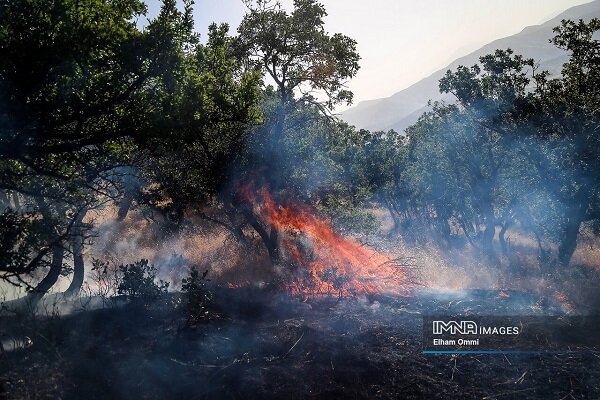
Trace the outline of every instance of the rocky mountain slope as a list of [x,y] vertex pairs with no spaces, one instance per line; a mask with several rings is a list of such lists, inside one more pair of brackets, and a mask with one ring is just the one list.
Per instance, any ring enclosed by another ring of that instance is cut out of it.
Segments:
[[470,66],[478,62],[478,58],[484,55],[492,53],[497,49],[511,48],[518,54],[533,58],[540,64],[540,68],[549,70],[553,74],[559,73],[562,65],[567,60],[568,54],[549,43],[549,39],[553,36],[552,29],[559,24],[562,19],[581,19],[588,20],[594,17],[600,17],[600,0],[571,8],[541,25],[527,27],[515,35],[496,40],[465,56],[457,59],[446,67],[436,72],[405,89],[389,97],[361,102],[356,106],[342,113],[341,119],[359,128],[374,130],[386,130],[393,129],[400,132],[416,121],[421,114],[428,109],[428,100],[453,100],[449,95],[440,95],[438,88],[438,82],[448,69],[453,70],[460,65]]

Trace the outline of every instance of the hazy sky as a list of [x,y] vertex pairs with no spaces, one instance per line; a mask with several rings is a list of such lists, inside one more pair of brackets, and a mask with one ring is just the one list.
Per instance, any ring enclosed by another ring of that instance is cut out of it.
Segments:
[[[356,77],[348,85],[355,95],[355,105],[360,101],[389,96],[445,66],[451,61],[493,40],[517,33],[525,27],[542,23],[570,7],[589,2],[589,0],[321,0],[329,14],[325,21],[327,30],[332,33],[341,32],[357,40],[361,58],[361,69]],[[241,0],[196,0],[195,11],[196,29],[204,35],[209,22],[228,22],[234,30],[241,20],[246,10]],[[284,0],[283,4],[289,6],[293,0]],[[157,0],[149,0],[149,4]]]

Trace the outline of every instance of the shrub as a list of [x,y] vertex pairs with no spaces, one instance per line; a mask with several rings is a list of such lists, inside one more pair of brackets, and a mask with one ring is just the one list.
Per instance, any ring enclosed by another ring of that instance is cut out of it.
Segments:
[[158,299],[167,292],[169,284],[161,280],[156,279],[157,270],[155,266],[151,265],[146,259],[142,259],[132,264],[122,265],[118,267],[120,274],[117,290],[118,294],[126,295],[133,301],[148,304]]
[[92,294],[98,296],[102,301],[102,305],[105,306],[110,299],[116,294],[119,282],[118,275],[118,268],[112,264],[93,257],[91,270],[88,276],[93,283],[93,287]]
[[212,293],[206,287],[208,270],[206,270],[201,274],[195,266],[190,270],[190,275],[182,280],[183,303],[182,304],[188,316],[188,321],[197,321],[209,317],[209,308],[212,302],[213,297]]

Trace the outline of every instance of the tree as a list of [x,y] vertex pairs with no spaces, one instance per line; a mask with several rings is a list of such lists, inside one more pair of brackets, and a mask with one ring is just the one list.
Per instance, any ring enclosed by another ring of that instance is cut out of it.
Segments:
[[135,19],[144,16],[147,7],[139,0],[64,0],[49,2],[37,0],[19,0],[0,4],[0,190],[5,196],[16,192],[27,204],[16,211],[10,201],[4,201],[7,208],[0,219],[4,225],[0,231],[9,259],[0,266],[0,276],[17,284],[25,282],[20,278],[41,266],[50,265],[50,272],[31,293],[36,302],[56,281],[63,270],[63,260],[71,250],[74,260],[74,277],[68,294],[79,291],[84,269],[82,255],[87,224],[82,220],[84,212],[108,201],[118,201],[124,193],[132,191],[123,175],[131,174],[131,168],[157,166],[140,160],[155,156],[159,162],[178,161],[181,154],[189,155],[184,161],[162,166],[162,174],[147,174],[153,177],[167,177],[179,168],[185,172],[195,167],[196,181],[202,184],[200,194],[215,193],[222,181],[232,154],[237,154],[244,141],[241,127],[254,111],[258,77],[256,73],[243,74],[236,66],[225,29],[216,27],[208,46],[201,46],[193,30],[191,1],[185,1],[182,12],[178,10],[175,0],[165,0],[158,16],[141,29]]
[[[291,177],[288,158],[291,154],[287,136],[308,127],[296,124],[301,121],[311,124],[314,118],[297,115],[304,110],[312,115],[311,107],[328,116],[337,104],[344,102],[351,104],[352,93],[345,88],[346,81],[355,75],[359,67],[358,62],[360,58],[356,51],[356,41],[339,33],[331,35],[325,31],[323,18],[327,15],[323,5],[314,0],[295,0],[293,11],[289,13],[277,2],[258,0],[246,2],[249,10],[238,28],[237,46],[239,56],[247,61],[249,68],[260,70],[266,75],[266,83],[274,84],[274,92],[270,86],[265,89],[265,122],[258,133],[261,137],[259,151],[254,154],[253,164],[260,170],[274,172],[263,176],[273,193],[282,190]],[[278,233],[274,226],[263,227],[243,201],[237,203],[250,223],[260,234],[273,262],[278,260]],[[291,114],[296,114],[292,124],[287,123]]]
[[417,196],[433,207],[436,222],[446,237],[449,233],[448,218],[455,217],[470,240],[470,232],[475,233],[482,249],[491,261],[496,261],[496,255],[493,246],[496,226],[500,223],[502,215],[509,215],[509,210],[516,203],[516,193],[510,192],[514,182],[522,177],[515,177],[514,172],[525,167],[518,151],[518,144],[533,111],[532,95],[527,89],[535,70],[534,61],[508,51],[498,50],[494,53],[480,58],[481,65],[475,65],[470,68],[459,66],[455,72],[449,71],[440,81],[440,92],[453,94],[457,100],[457,105],[434,105],[432,112],[423,116],[416,125],[407,129],[413,162],[418,162],[412,172],[419,181],[415,187]]
[[596,223],[599,219],[600,168],[599,103],[599,77],[600,43],[594,36],[600,27],[600,20],[593,19],[588,22],[563,21],[551,43],[572,53],[558,78],[550,79],[547,71],[538,72],[534,62],[508,51],[498,50],[493,54],[480,58],[480,64],[469,68],[461,66],[455,71],[448,71],[440,81],[440,91],[455,95],[458,104],[445,105],[437,104],[414,125],[406,129],[409,139],[407,164],[405,172],[411,191],[412,202],[422,202],[423,214],[444,220],[451,217],[460,224],[469,240],[477,239],[490,258],[495,259],[492,247],[496,227],[500,227],[499,238],[502,248],[506,248],[505,233],[516,221],[536,236],[542,256],[548,252],[542,248],[542,239],[558,240],[558,262],[567,266],[577,245],[577,236],[583,222]]
[[332,160],[330,170],[335,172],[329,174],[330,186],[322,191],[326,193],[323,208],[327,214],[335,215],[334,221],[342,222],[345,227],[368,231],[372,229],[373,225],[368,214],[360,211],[366,203],[373,201],[379,202],[388,209],[394,222],[394,231],[399,229],[400,217],[396,199],[400,194],[402,187],[400,173],[404,165],[405,147],[405,136],[392,130],[373,132],[366,130],[358,130],[344,124],[338,124],[331,128],[328,137],[327,156]]
[[539,167],[545,175],[548,189],[562,206],[564,211],[558,257],[560,264],[567,266],[577,246],[577,238],[582,222],[600,220],[600,41],[593,37],[600,28],[600,19],[594,18],[587,23],[581,20],[577,22],[563,20],[560,26],[554,29],[556,36],[550,41],[558,47],[571,53],[568,62],[563,65],[561,76],[547,81],[546,76],[541,76],[538,92],[541,117],[538,122],[539,130],[539,137],[543,140],[545,157],[541,161]]
[[[275,87],[276,101],[270,103],[271,111],[265,113],[266,117],[265,129],[270,133],[268,137],[268,158],[277,162],[281,160],[278,156],[286,127],[286,117],[303,103],[311,104],[326,116],[340,103],[351,104],[352,94],[345,86],[346,82],[356,74],[359,68],[358,62],[360,58],[356,51],[356,41],[339,33],[330,36],[325,30],[323,18],[327,15],[324,6],[315,0],[295,0],[293,12],[289,13],[282,9],[281,5],[267,0],[257,0],[256,3],[247,0],[249,10],[238,28],[237,46],[239,54],[248,61],[249,67],[261,70]],[[274,162],[266,166],[273,167]]]
[[[354,76],[359,68],[358,62],[360,58],[356,51],[356,42],[347,36],[337,33],[331,36],[325,31],[323,18],[327,15],[323,5],[314,0],[295,0],[293,12],[289,13],[282,9],[279,3],[262,0],[257,0],[255,4],[251,1],[246,2],[250,11],[245,16],[238,29],[240,50],[248,57],[252,66],[265,72],[275,85],[279,99],[278,119],[274,129],[276,135],[281,135],[283,131],[286,108],[290,106],[290,102],[300,101],[309,102],[317,106],[323,112],[331,111],[334,106],[342,102],[351,103],[353,94],[345,88],[346,81]],[[324,96],[319,102],[313,95],[318,93]]]
[[[21,207],[21,218],[44,226],[45,240],[29,251],[30,260],[0,265],[4,279],[33,271],[48,256],[49,250],[67,242],[69,233],[56,227],[55,221],[67,219],[91,193],[102,193],[108,172],[129,155],[135,143],[142,143],[150,136],[163,133],[149,128],[143,114],[154,105],[156,92],[150,91],[168,80],[169,66],[177,62],[177,56],[191,36],[189,3],[183,13],[178,12],[173,1],[165,1],[160,15],[142,31],[136,26],[135,19],[143,15],[145,7],[140,0],[110,1],[98,0],[45,2],[38,0],[21,0],[1,3],[0,11],[0,189],[21,195],[31,207]],[[38,205],[48,203],[46,215],[40,219]],[[28,239],[20,238],[20,243],[27,243]]]
[[175,1],[166,0],[159,16],[141,32],[134,21],[146,11],[145,5],[139,0],[112,1],[100,0],[75,1],[71,0],[48,2],[37,0],[3,2],[0,14],[0,93],[2,135],[0,139],[0,155],[5,159],[12,159],[36,167],[39,161],[50,155],[80,150],[89,146],[101,145],[112,140],[131,138],[142,141],[157,131],[148,129],[144,115],[152,94],[148,89],[156,85],[158,79],[168,80],[170,72],[191,35],[191,7],[187,2],[185,13],[179,13],[175,7]]
[[[255,71],[244,71],[240,63],[233,55],[232,39],[228,34],[228,26],[212,24],[210,28],[206,45],[198,44],[184,60],[178,72],[179,78],[173,82],[168,100],[170,106],[159,108],[156,114],[151,116],[160,128],[173,133],[169,141],[159,140],[150,141],[146,149],[136,153],[134,162],[147,185],[141,187],[145,193],[140,201],[162,212],[175,222],[181,222],[186,212],[218,224],[230,231],[239,238],[243,237],[240,227],[231,210],[233,184],[240,170],[246,166],[248,156],[247,147],[251,134],[248,126],[262,116],[258,106],[260,74]],[[217,209],[223,207],[227,209],[226,217],[232,220],[227,221],[206,212],[207,208]]]

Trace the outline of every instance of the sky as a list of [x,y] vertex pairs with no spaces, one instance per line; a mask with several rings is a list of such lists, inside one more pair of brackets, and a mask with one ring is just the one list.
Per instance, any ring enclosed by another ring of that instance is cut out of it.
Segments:
[[[341,0],[320,0],[329,14],[325,19],[325,29],[331,33],[342,33],[356,39],[358,51],[361,56],[361,69],[348,86],[354,93],[354,105],[361,101],[390,96],[449,64],[452,60],[469,53],[491,41],[518,33],[527,26],[543,23],[570,7],[589,2],[589,0]],[[194,13],[196,29],[205,37],[208,25],[212,22],[227,22],[235,30],[247,9],[241,0],[196,0]],[[151,11],[156,9],[158,0],[147,0]],[[292,0],[282,0],[284,7],[291,9]]]

